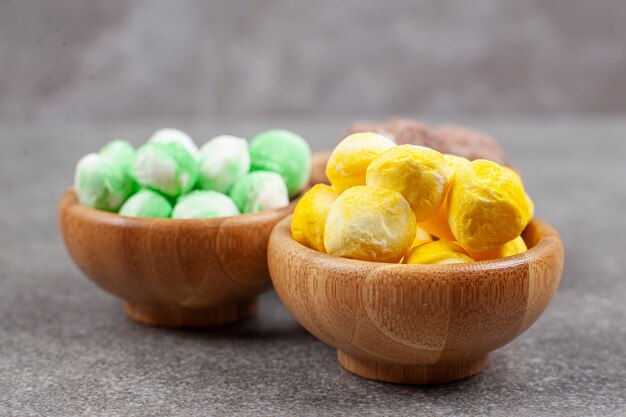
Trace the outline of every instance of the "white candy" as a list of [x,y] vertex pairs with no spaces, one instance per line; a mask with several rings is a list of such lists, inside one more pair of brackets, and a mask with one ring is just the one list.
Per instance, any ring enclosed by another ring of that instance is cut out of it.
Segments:
[[127,198],[129,197],[133,190],[132,180],[126,174],[122,166],[110,163],[106,158],[98,154],[93,153],[85,156],[77,163],[75,174],[75,188],[78,199],[81,204],[87,207],[110,211],[117,211]]
[[281,208],[289,205],[289,199],[286,187],[284,181],[279,181],[277,177],[276,179],[262,183],[256,195],[252,200],[252,207],[257,207],[263,210],[268,210]]
[[200,188],[208,190],[215,190],[223,193],[227,193],[235,182],[240,178],[246,175],[250,169],[250,156],[247,141],[243,138],[227,135],[221,135],[207,142],[200,150],[200,161],[199,184]]
[[158,191],[170,197],[177,197],[190,191],[197,181],[198,175],[197,162],[184,146],[176,142],[167,143],[149,142],[137,151],[133,167],[133,172],[138,183],[145,187]]
[[158,130],[150,137],[149,142],[154,142],[168,144],[168,143],[177,142],[183,146],[191,153],[194,158],[198,159],[199,155],[199,150],[197,146],[191,137],[186,133],[178,129],[170,128],[164,128],[159,130]]
[[241,213],[231,198],[224,194],[214,191],[202,191],[198,190],[190,193],[184,196],[180,197],[172,213],[172,218],[186,219],[191,218],[209,218],[233,216]]
[[267,171],[254,171],[239,179],[234,185],[231,190],[230,195],[235,203],[243,213],[253,213],[265,210],[281,208],[289,205],[289,198],[287,188],[283,179],[279,174]]

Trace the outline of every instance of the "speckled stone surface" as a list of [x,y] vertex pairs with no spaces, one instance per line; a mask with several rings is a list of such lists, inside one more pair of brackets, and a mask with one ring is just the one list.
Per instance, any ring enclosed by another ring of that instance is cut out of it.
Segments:
[[[241,324],[210,331],[183,331],[144,327],[124,318],[120,301],[87,281],[65,253],[56,224],[56,204],[63,190],[71,183],[73,166],[80,156],[103,145],[112,136],[130,138],[135,145],[142,143],[156,126],[132,128],[61,128],[0,130],[0,415],[319,415],[542,416],[626,416],[626,255],[626,184],[626,120],[474,122],[502,140],[510,159],[522,172],[539,215],[560,230],[566,248],[565,275],[552,305],[532,328],[510,344],[492,354],[490,366],[476,377],[457,383],[431,387],[402,386],[366,381],[338,368],[334,351],[309,335],[287,313],[272,291],[261,297],[259,317]],[[249,136],[265,128],[281,125],[316,140],[311,143],[316,150],[330,147],[351,120],[345,119],[321,126],[320,122],[270,121],[242,126],[225,122],[189,127],[190,133],[207,137],[226,131]]]

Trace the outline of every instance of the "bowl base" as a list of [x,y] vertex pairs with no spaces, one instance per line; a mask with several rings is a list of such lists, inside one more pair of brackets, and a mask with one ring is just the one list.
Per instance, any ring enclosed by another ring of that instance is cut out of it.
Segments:
[[151,305],[139,304],[127,302],[124,307],[124,311],[127,316],[133,320],[140,323],[149,325],[173,327],[211,327],[236,322],[256,314],[257,308],[257,299],[251,301],[243,304],[238,304],[216,308],[188,308],[177,306]]
[[338,350],[338,360],[341,366],[348,371],[359,376],[372,380],[403,384],[437,384],[455,381],[467,378],[480,372],[485,368],[488,362],[488,355],[462,362],[427,365],[418,365],[398,364],[379,362],[372,360],[359,358],[352,356]]

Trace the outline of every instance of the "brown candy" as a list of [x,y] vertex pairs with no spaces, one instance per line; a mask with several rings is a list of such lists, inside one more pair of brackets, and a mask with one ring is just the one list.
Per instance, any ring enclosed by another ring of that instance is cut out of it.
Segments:
[[380,123],[372,121],[364,120],[360,120],[362,121],[357,121],[352,124],[343,134],[340,139],[341,140],[350,135],[357,133],[369,132],[373,132],[380,133],[382,127]]
[[484,133],[472,129],[450,124],[439,126],[434,130],[435,134],[440,137],[442,141],[444,141],[448,148],[447,152],[464,157],[470,160],[481,159],[488,159],[502,165],[506,165],[506,159],[502,148],[496,139]]
[[443,153],[449,153],[461,156],[470,160],[481,159],[491,160],[505,166],[506,162],[503,150],[497,140],[486,134],[475,130],[452,124],[443,125],[433,130],[429,129],[426,125],[414,119],[402,117],[394,117],[383,123],[365,120],[353,123],[342,135],[341,139],[354,133],[367,132],[375,132],[383,135],[394,141],[397,145],[409,144],[429,147]]
[[381,133],[386,136],[390,137],[396,144],[401,145],[408,144],[428,147],[441,152],[448,152],[446,144],[430,131],[426,125],[414,119],[397,117],[388,120],[383,126]]

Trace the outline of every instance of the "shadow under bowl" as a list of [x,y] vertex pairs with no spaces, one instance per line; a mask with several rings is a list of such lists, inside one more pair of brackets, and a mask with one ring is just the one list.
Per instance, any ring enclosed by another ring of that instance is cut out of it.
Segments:
[[548,305],[557,289],[563,270],[563,247],[558,233],[548,224],[537,219],[532,220],[522,235],[529,248],[527,252],[498,260],[446,265],[409,265],[369,262],[337,257],[315,251],[293,240],[290,231],[291,217],[287,217],[275,227],[269,240],[268,259],[272,281],[279,297],[295,319],[316,337],[337,349],[339,364],[348,371],[369,379],[398,383],[427,384],[451,382],[479,373],[488,363],[488,353],[512,341],[534,323]]
[[97,284],[125,301],[124,311],[131,319],[145,324],[181,327],[208,327],[234,322],[256,313],[256,297],[270,287],[267,254],[268,239],[274,226],[294,209],[296,200],[286,208],[230,217],[209,219],[156,219],[127,217],[85,207],[78,202],[74,190],[70,189],[62,196],[59,206],[59,223],[64,242],[71,257],[84,274]]

